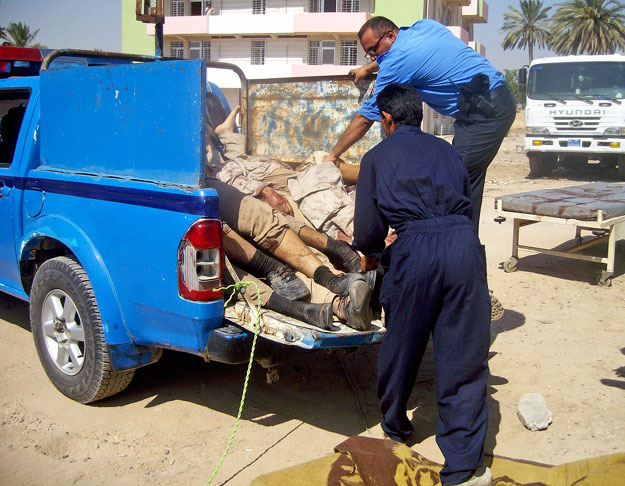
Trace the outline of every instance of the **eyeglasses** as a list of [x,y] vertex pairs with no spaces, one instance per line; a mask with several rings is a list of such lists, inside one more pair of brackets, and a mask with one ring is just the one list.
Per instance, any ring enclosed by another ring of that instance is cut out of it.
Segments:
[[365,58],[372,60],[377,57],[377,53],[381,41],[385,36],[388,31],[385,31],[379,38],[375,44],[371,48],[367,50],[365,54]]

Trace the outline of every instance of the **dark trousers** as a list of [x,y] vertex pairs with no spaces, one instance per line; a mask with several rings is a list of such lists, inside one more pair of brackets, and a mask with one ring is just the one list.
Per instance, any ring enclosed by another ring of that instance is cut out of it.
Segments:
[[482,465],[488,417],[486,397],[488,373],[487,357],[490,340],[490,299],[486,279],[485,252],[468,217],[453,216],[410,222],[381,258],[386,270],[381,292],[387,330],[379,351],[377,388],[382,415],[382,429],[394,440],[405,441],[413,430],[406,411],[407,402],[413,388],[421,360],[431,334],[434,345],[436,394],[439,412],[436,440],[447,461],[440,474],[442,484],[456,484],[469,478],[474,470]]
[[472,220],[475,227],[479,232],[479,225],[482,199],[487,168],[496,155],[502,142],[514,120],[516,113],[516,103],[507,85],[503,85],[484,95],[496,107],[494,116],[488,116],[474,109],[454,122],[454,137],[452,145],[459,153],[468,171],[471,187],[471,195],[473,210]]

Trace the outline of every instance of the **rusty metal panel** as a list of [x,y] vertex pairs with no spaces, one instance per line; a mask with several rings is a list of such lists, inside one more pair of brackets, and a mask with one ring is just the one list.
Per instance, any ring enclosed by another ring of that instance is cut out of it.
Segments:
[[[353,78],[346,76],[272,79],[249,80],[249,119],[248,130],[250,148],[253,154],[270,156],[291,162],[300,162],[315,150],[330,151],[353,117],[363,101],[369,96],[373,86],[374,77],[361,81],[357,87],[353,82]],[[380,124],[376,123],[362,139],[348,150],[342,157],[347,163],[358,163],[367,151],[382,140],[383,134]]]

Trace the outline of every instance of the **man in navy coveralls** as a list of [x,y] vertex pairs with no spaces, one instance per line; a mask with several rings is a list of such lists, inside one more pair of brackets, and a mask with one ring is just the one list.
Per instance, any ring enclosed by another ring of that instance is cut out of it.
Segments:
[[[483,451],[488,419],[487,405],[488,351],[490,340],[490,299],[487,285],[484,248],[481,244],[471,220],[472,210],[469,179],[460,156],[447,142],[421,131],[420,126],[423,115],[420,96],[413,87],[393,82],[378,94],[377,101],[382,125],[387,137],[362,158],[358,180],[354,226],[354,247],[364,253],[367,266],[372,266],[378,258],[385,269],[381,298],[384,308],[387,331],[379,350],[377,385],[382,415],[382,428],[389,438],[403,443],[414,430],[405,411],[430,334],[434,344],[436,393],[439,412],[436,440],[446,460],[440,475],[443,485],[491,485],[492,477],[490,470],[483,467]],[[397,240],[385,249],[385,240],[390,226],[397,232]]]

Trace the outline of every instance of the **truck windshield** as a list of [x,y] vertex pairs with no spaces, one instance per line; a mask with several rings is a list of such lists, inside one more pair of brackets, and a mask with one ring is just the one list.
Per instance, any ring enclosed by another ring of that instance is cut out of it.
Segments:
[[610,99],[617,100],[625,97],[625,63],[619,62],[566,62],[534,65],[530,70],[528,81],[528,98],[541,100],[554,99],[576,99],[585,98]]

